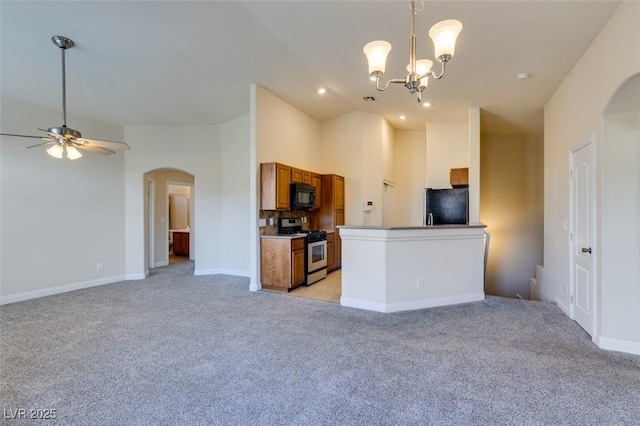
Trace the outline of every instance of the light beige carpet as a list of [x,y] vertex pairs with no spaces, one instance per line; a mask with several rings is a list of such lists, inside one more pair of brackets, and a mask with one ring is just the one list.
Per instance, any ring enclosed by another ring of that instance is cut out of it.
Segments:
[[341,291],[341,270],[339,269],[329,274],[326,278],[313,284],[310,286],[303,285],[289,292],[288,294],[293,296],[336,303],[340,303]]

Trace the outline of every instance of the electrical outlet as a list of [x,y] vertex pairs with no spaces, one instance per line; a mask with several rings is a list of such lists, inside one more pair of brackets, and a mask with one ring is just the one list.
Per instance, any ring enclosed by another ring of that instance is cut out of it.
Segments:
[[263,227],[266,226],[266,219],[262,218],[264,219],[259,219],[258,223],[259,227]]
[[97,271],[102,271],[103,269],[103,263],[99,262],[101,263],[97,263],[96,266]]
[[422,288],[423,284],[423,282],[422,278],[418,278],[417,281],[417,288]]

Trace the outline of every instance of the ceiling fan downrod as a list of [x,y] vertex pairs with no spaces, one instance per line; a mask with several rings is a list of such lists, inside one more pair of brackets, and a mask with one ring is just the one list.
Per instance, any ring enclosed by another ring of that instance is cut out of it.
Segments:
[[74,42],[70,39],[63,36],[56,35],[52,37],[53,43],[61,49],[62,61],[62,96],[63,118],[63,127],[66,128],[67,127],[66,122],[66,70],[65,53],[66,49],[70,48],[74,46]]

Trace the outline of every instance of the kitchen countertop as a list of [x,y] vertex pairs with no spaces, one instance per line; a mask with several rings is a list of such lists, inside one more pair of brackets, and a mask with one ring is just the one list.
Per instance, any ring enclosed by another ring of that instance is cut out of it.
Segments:
[[360,229],[383,230],[410,230],[433,229],[443,229],[466,228],[485,228],[487,225],[477,222],[479,223],[461,224],[444,224],[440,225],[420,226],[394,227],[370,226],[355,226],[343,225],[337,227],[339,228]]
[[273,235],[260,235],[260,238],[264,238],[283,239],[288,239],[290,240],[300,238],[305,238],[307,234],[277,234]]

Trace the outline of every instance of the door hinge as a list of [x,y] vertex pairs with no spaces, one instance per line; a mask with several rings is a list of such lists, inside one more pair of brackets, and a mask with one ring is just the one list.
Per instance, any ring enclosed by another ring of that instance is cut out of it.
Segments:
[[570,241],[573,241],[573,233],[570,233]]
[[572,295],[570,296],[571,304],[575,303],[574,302],[574,296]]
[[572,170],[570,170],[570,178],[573,179],[574,177],[574,171]]

